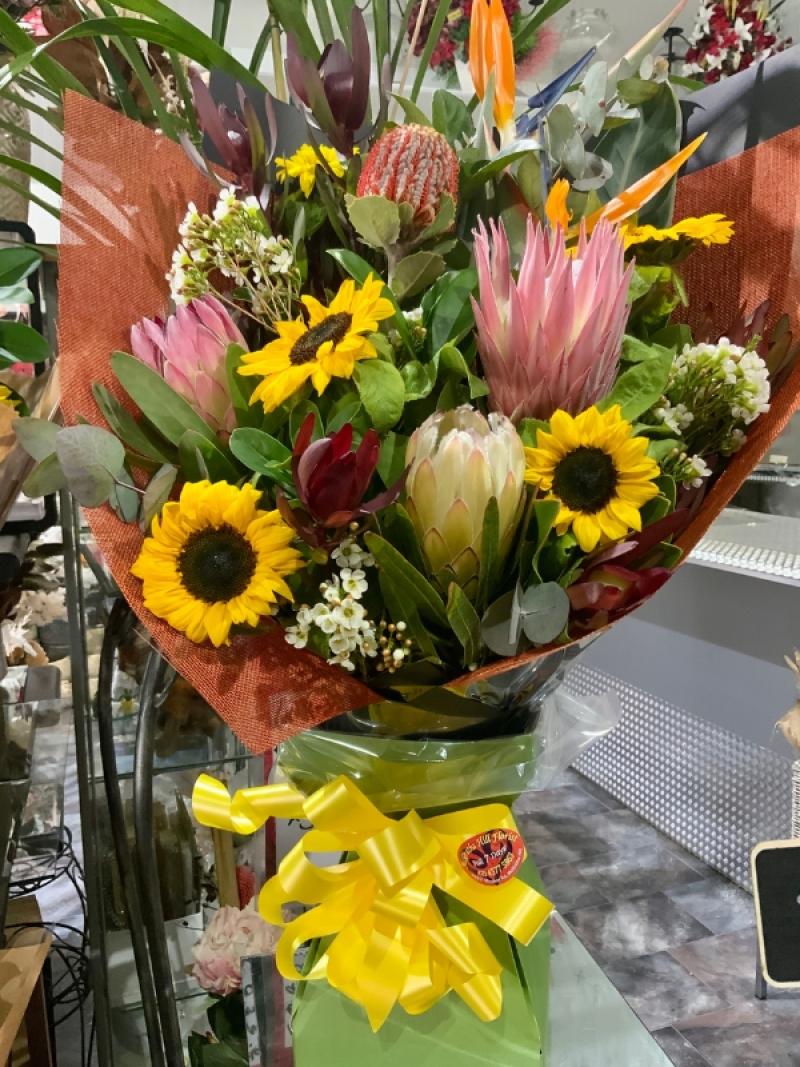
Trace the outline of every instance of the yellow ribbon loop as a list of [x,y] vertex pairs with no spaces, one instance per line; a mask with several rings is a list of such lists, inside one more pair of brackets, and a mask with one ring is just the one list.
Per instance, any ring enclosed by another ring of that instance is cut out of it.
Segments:
[[[518,860],[525,854],[509,807],[497,803],[426,819],[413,811],[398,820],[387,818],[349,779],[341,776],[307,797],[286,783],[238,790],[231,799],[224,784],[207,775],[199,776],[191,800],[199,823],[244,835],[256,831],[271,817],[304,818],[314,825],[281,862],[277,874],[264,885],[259,896],[259,911],[268,922],[286,926],[276,949],[276,965],[283,976],[294,981],[323,979],[364,1008],[374,1031],[379,1030],[397,1003],[410,1015],[423,1014],[452,989],[484,1022],[497,1018],[502,1010],[502,967],[475,922],[448,926],[433,897],[434,886],[454,898],[527,945],[553,910],[550,902],[512,873],[486,885],[462,859],[462,852],[475,849],[477,857],[499,831],[518,843]],[[304,976],[295,969],[294,954],[303,943],[322,938],[331,940]],[[308,858],[308,853],[335,852],[348,857],[334,866],[319,867]],[[283,906],[298,900],[312,909],[284,924]]]

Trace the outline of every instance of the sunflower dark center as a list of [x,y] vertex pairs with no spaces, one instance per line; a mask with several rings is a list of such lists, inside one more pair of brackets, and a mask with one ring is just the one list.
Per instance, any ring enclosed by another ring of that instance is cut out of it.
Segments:
[[352,315],[347,312],[339,312],[328,316],[316,325],[308,329],[306,333],[295,342],[289,354],[289,358],[292,365],[302,365],[315,359],[318,350],[324,342],[331,341],[335,345],[344,339],[352,322]]
[[256,557],[252,547],[245,537],[231,526],[225,525],[218,528],[208,528],[197,531],[189,537],[178,559],[178,567],[184,587],[191,595],[204,602],[211,603],[230,600],[244,592],[253,576],[256,565]]
[[600,510],[612,499],[617,483],[617,472],[612,459],[604,450],[594,447],[579,447],[566,455],[556,466],[553,482],[553,492],[565,505],[577,512],[594,513]]

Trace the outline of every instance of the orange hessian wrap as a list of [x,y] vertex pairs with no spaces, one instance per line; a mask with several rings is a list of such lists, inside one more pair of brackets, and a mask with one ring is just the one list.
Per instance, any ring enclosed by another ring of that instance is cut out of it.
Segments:
[[[266,921],[284,926],[282,906],[295,900],[315,907],[287,924],[276,951],[276,967],[287,980],[324,979],[364,1008],[374,1032],[382,1026],[397,1002],[411,1015],[422,1014],[453,989],[484,1022],[496,1019],[502,1010],[501,966],[475,923],[447,926],[432,895],[434,886],[466,905],[526,945],[552,912],[551,903],[516,876],[500,885],[484,885],[474,880],[460,865],[458,852],[468,838],[496,829],[517,830],[509,807],[501,804],[486,805],[425,819],[413,811],[396,821],[384,816],[348,778],[341,776],[307,797],[286,783],[243,789],[230,796],[225,785],[208,775],[199,776],[192,797],[194,815],[201,824],[240,834],[255,833],[269,817],[303,817],[315,825],[282,860],[276,875],[265,884],[259,896],[259,910]],[[333,941],[305,976],[294,967],[294,953],[303,942],[333,936]],[[355,853],[357,858],[320,869],[306,857],[311,852]]]

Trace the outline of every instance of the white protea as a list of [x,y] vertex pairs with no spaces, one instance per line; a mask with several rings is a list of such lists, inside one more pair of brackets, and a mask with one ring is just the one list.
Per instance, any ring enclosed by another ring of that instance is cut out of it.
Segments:
[[434,413],[412,434],[407,451],[407,508],[415,528],[429,570],[444,590],[454,580],[469,596],[475,592],[480,568],[484,519],[487,507],[492,497],[497,499],[499,518],[499,545],[501,558],[509,551],[519,521],[524,499],[525,456],[523,444],[510,419],[497,412],[486,417],[466,405],[455,410]]

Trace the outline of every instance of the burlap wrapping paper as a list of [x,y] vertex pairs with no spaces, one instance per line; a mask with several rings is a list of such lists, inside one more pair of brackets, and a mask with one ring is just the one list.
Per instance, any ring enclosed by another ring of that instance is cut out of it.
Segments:
[[[205,208],[215,193],[177,145],[83,97],[68,94],[65,111],[65,152],[60,281],[60,338],[63,414],[68,425],[82,416],[99,425],[105,425],[91,394],[92,383],[99,380],[124,401],[108,362],[113,350],[128,350],[130,325],[140,318],[167,312],[167,285],[165,277],[177,239],[177,228],[190,200]],[[144,609],[140,583],[129,574],[144,537],[136,526],[123,524],[108,507],[89,511],[91,529],[120,588],[169,661],[200,692],[253,752],[260,752],[299,731],[380,698],[359,681],[311,653],[289,647],[276,627],[271,633],[237,637],[223,650],[192,643]],[[800,373],[797,367],[745,446],[710,493],[702,512],[683,533],[680,543],[686,551],[695,544],[781,430],[796,407]],[[702,184],[703,210],[722,210],[736,217],[736,192],[701,172],[685,181]],[[544,649],[490,665],[455,681],[456,685],[493,676],[549,652]],[[774,206],[774,189],[768,185],[759,191],[764,201]]]

